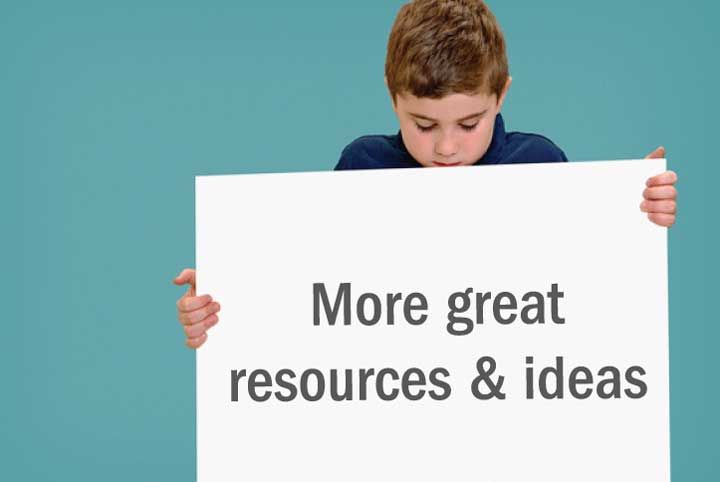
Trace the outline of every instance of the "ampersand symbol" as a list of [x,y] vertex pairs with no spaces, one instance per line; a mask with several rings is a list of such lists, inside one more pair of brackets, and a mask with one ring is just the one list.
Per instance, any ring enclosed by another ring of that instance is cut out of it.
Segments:
[[[479,375],[473,381],[471,385],[472,393],[477,399],[484,400],[488,400],[492,398],[505,399],[505,394],[501,392],[501,388],[504,382],[504,376],[500,375],[496,384],[490,376],[496,370],[496,361],[491,357],[485,356],[478,359],[476,366]],[[480,383],[484,383],[489,388],[490,392],[488,393],[482,393],[480,390]],[[489,369],[484,367],[486,363],[489,364]]]

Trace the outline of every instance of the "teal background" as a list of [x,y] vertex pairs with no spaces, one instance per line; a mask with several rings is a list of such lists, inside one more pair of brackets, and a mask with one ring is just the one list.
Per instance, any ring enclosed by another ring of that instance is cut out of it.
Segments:
[[[195,354],[184,346],[174,302],[184,291],[170,282],[182,268],[194,265],[194,175],[207,174],[330,170],[346,144],[362,134],[395,132],[397,128],[383,84],[385,43],[400,2],[271,2],[272,6],[234,2],[43,2],[6,0],[0,3],[0,150],[4,228],[3,316],[0,450],[3,480],[60,480],[93,481],[159,480],[190,481],[195,479]],[[574,160],[637,158],[664,144],[670,167],[679,173],[679,222],[669,232],[672,476],[677,481],[720,480],[717,325],[718,205],[711,187],[720,176],[715,154],[718,106],[718,3],[707,1],[602,2],[493,0],[490,4],[506,33],[513,83],[503,111],[508,129],[543,133],[553,139]]]

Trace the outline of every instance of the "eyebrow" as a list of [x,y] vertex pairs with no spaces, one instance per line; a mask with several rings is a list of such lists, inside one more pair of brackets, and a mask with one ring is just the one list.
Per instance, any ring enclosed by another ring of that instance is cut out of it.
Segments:
[[[487,109],[483,111],[471,114],[462,118],[457,120],[456,122],[461,122],[482,115],[487,112]],[[432,122],[437,122],[437,120],[420,114],[412,113],[408,114],[412,116],[419,119],[426,120]]]

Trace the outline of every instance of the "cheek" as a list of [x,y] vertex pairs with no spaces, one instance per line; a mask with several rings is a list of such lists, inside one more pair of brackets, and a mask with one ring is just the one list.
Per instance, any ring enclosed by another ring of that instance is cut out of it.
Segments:
[[479,130],[466,138],[466,142],[464,144],[465,152],[471,153],[474,157],[479,158],[486,153],[492,139],[493,125],[485,123],[482,125],[478,126]]
[[407,130],[403,130],[403,139],[407,149],[413,157],[421,163],[427,159],[429,163],[432,157],[433,145],[432,135],[419,132],[417,129],[409,129]]

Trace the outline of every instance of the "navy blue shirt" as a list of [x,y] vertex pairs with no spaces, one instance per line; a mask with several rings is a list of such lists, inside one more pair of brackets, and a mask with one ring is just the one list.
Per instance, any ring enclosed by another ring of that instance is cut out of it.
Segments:
[[[474,165],[559,162],[567,162],[567,158],[561,149],[546,137],[540,135],[516,132],[505,132],[503,117],[499,113],[495,119],[493,136],[487,151]],[[360,137],[352,142],[343,151],[334,170],[422,167],[410,154],[405,147],[400,131],[395,135],[373,135]]]

